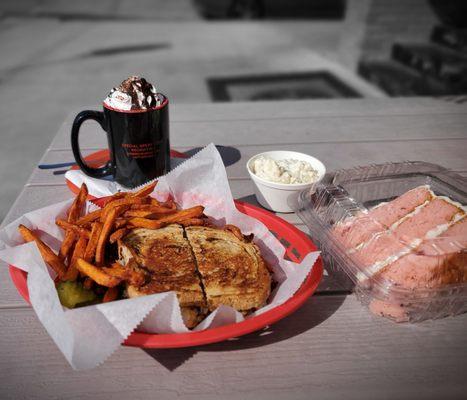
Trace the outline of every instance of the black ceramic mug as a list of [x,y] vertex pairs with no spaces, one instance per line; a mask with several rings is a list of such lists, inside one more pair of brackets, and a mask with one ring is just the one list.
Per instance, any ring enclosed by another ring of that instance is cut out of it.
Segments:
[[[105,176],[112,175],[117,182],[129,188],[133,188],[168,172],[170,167],[169,121],[168,106],[168,99],[164,97],[163,103],[157,107],[141,110],[120,110],[112,108],[104,103],[103,112],[88,110],[82,111],[76,116],[72,126],[71,135],[71,143],[74,156],[77,163],[84,173],[92,177],[101,178]],[[102,167],[96,168],[90,166],[82,159],[79,143],[79,131],[82,124],[87,118],[97,121],[106,133],[110,152],[110,161]]]

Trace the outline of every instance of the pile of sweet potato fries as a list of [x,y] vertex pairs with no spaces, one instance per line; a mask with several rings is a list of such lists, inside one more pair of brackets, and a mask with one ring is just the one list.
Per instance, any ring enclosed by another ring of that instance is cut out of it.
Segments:
[[85,289],[90,289],[95,286],[105,290],[102,302],[112,301],[118,298],[120,291],[119,284],[126,282],[138,286],[143,284],[146,278],[142,271],[130,265],[123,266],[109,255],[109,247],[116,243],[128,233],[131,229],[140,227],[151,229],[158,229],[173,223],[177,223],[184,226],[197,225],[204,225],[206,221],[202,205],[179,211],[172,199],[162,203],[150,196],[158,182],[154,182],[135,192],[120,192],[108,198],[102,208],[84,215],[84,211],[88,194],[87,186],[83,184],[73,203],[68,211],[66,219],[57,219],[56,224],[64,230],[64,237],[58,255],[41,240],[37,234],[23,225],[19,225],[19,231],[26,242],[35,241],[44,260],[56,273],[58,281],[72,281],[81,280]]

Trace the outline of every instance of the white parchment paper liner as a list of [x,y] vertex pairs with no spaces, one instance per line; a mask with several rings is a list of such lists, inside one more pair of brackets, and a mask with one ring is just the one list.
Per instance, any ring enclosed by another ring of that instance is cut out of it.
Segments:
[[[123,300],[70,310],[64,309],[60,304],[52,278],[54,273],[45,265],[35,244],[31,243],[24,244],[16,228],[21,223],[32,229],[41,231],[41,238],[57,251],[63,236],[61,231],[55,224],[55,218],[64,216],[73,200],[69,200],[28,213],[0,230],[0,259],[28,272],[27,282],[31,303],[39,319],[73,368],[84,369],[95,367],[101,363],[137,328],[142,331],[157,333],[176,333],[189,332],[183,322],[176,293],[170,292]],[[319,254],[315,252],[308,254],[300,265],[284,260],[285,249],[261,222],[239,212],[235,207],[222,160],[214,145],[210,145],[166,175],[160,178],[154,196],[163,201],[170,194],[183,209],[200,204],[205,205],[205,213],[219,224],[231,223],[239,227],[245,235],[253,233],[265,259],[274,268],[274,279],[279,283],[271,296],[268,304],[255,312],[252,316],[262,313],[286,301],[296,292],[312,268]],[[234,309],[221,305],[194,329],[201,330],[241,321],[245,318]],[[87,204],[88,209],[96,208],[91,202]]]
[[[109,196],[121,191],[129,191],[130,189],[113,180],[93,178],[85,174],[79,169],[75,170],[71,169],[65,173],[65,178],[71,182],[77,187],[81,187],[82,183],[86,183],[89,195],[93,196],[97,198]],[[170,161],[171,169],[175,168],[186,160],[185,158],[178,158],[172,157]]]

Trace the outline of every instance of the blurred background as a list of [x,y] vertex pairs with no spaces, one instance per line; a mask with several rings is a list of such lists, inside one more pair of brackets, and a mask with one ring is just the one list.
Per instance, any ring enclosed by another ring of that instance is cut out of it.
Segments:
[[447,96],[457,102],[467,101],[467,1],[461,0],[107,0],[1,0],[0,6],[0,176],[2,187],[0,194],[0,221],[4,218],[21,188],[66,117],[86,107],[97,107],[109,90],[131,74],[139,74],[151,81],[175,103],[287,100],[401,96]]

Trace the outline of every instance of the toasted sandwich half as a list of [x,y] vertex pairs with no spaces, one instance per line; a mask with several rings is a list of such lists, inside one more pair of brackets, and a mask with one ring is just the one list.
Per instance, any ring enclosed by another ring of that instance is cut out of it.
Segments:
[[183,228],[179,225],[170,225],[163,228],[155,230],[140,228],[133,230],[119,241],[119,260],[125,266],[131,259],[135,260],[139,268],[147,272],[148,279],[146,283],[139,287],[128,285],[127,290],[128,297],[133,297],[170,291],[176,291],[184,320],[188,327],[193,327],[203,318],[206,307],[206,301],[201,286],[199,276],[196,270],[195,261],[189,244],[184,235]]
[[246,313],[263,306],[270,294],[271,286],[271,276],[257,246],[246,239],[241,235],[236,235],[230,231],[216,228],[201,226],[191,226],[185,228],[186,235],[194,253],[198,270],[204,287],[209,310],[213,310],[222,304],[230,306],[241,312]]

